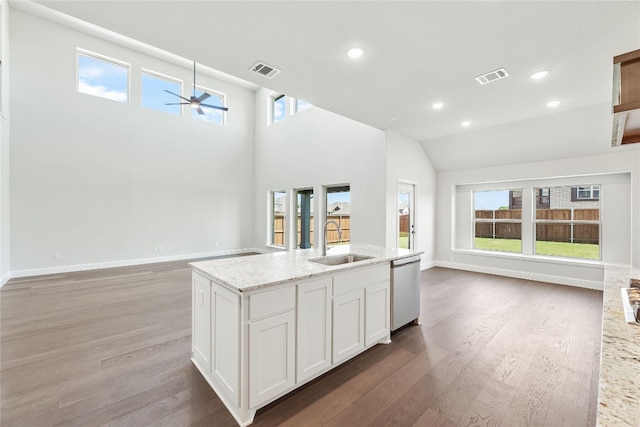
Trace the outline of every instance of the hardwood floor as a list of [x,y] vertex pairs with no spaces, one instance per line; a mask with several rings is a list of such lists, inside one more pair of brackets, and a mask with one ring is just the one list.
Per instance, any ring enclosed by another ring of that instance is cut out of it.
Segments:
[[[393,335],[391,345],[379,345],[258,412],[254,426],[595,426],[602,309],[602,292],[440,268],[422,272],[422,325],[408,327]],[[191,307],[190,271],[185,261],[15,280],[0,288],[0,361],[1,425],[5,427],[66,426],[236,426],[235,421],[190,362]]]

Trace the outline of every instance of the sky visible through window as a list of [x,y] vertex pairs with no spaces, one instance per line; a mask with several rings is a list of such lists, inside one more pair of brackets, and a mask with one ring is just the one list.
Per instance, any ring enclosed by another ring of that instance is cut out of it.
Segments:
[[128,102],[128,68],[124,66],[120,65],[83,54],[78,54],[78,91],[84,93],[125,103]]
[[[192,109],[192,117],[201,120],[207,121],[212,123],[223,124],[224,122],[224,114],[223,110],[205,107],[201,107],[205,115],[201,115],[194,109]],[[218,95],[207,89],[203,90],[200,88],[196,87],[195,96],[198,97],[202,95],[206,90],[211,96],[202,102],[202,103],[217,106],[223,106],[223,100],[222,96]]]
[[475,210],[497,210],[503,207],[509,207],[509,190],[494,190],[492,191],[474,191],[474,206]]
[[286,108],[287,96],[281,96],[273,99],[273,121],[274,123],[281,120],[285,118],[286,114]]
[[181,94],[181,83],[165,79],[148,73],[142,72],[142,106],[176,115],[180,115],[180,105],[166,105],[164,104],[183,102],[183,100],[164,91],[167,90],[177,94]]

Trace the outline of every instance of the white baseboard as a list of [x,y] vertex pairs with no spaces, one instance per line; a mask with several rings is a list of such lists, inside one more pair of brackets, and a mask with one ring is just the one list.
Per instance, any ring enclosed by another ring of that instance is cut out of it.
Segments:
[[8,273],[1,277],[0,279],[0,287],[1,287],[10,280],[12,276],[11,273]]
[[436,266],[436,262],[434,261],[428,261],[422,260],[420,266],[421,271],[424,270],[426,270],[432,268]]
[[448,268],[496,275],[543,282],[557,284],[572,286],[603,291],[604,287],[603,282],[575,278],[522,271],[489,267],[485,267],[476,265],[451,262],[437,260],[435,263],[436,266]]
[[[59,274],[100,269],[148,264],[172,261],[188,260],[202,258],[206,258],[252,252],[265,253],[270,251],[263,248],[244,248],[246,249],[228,250],[167,256],[149,258],[82,264],[30,269],[18,270],[10,272],[6,280],[13,278],[28,277],[55,274]],[[4,277],[2,284],[5,284]]]

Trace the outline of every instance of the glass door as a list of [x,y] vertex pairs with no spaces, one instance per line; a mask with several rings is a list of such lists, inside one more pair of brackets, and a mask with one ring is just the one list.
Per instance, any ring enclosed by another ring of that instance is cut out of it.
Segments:
[[415,185],[413,184],[400,182],[398,188],[397,222],[398,226],[397,243],[397,248],[414,249],[415,223],[414,225],[415,211]]

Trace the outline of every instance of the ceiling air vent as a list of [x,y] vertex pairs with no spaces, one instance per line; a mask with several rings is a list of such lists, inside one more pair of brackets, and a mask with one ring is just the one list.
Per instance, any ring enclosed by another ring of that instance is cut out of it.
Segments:
[[254,72],[270,79],[277,75],[281,71],[273,67],[268,65],[262,62],[258,62],[249,69]]
[[475,78],[478,83],[482,85],[501,79],[508,77],[508,74],[504,68],[502,68],[484,74],[476,77]]

